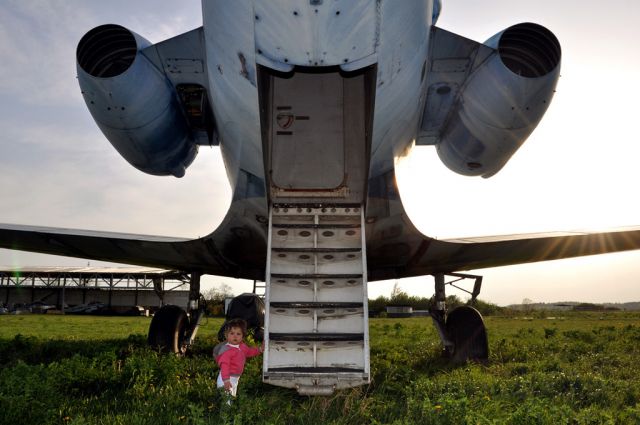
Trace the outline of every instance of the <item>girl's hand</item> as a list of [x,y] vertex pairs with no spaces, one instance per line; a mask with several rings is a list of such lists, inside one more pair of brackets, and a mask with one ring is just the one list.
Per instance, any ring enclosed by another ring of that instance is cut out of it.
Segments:
[[224,387],[226,391],[231,391],[232,387],[231,381],[227,380],[225,381],[224,382]]

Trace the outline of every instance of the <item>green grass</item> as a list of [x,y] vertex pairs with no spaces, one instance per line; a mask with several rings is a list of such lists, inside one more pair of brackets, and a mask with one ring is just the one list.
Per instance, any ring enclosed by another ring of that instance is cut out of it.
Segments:
[[[24,336],[31,336],[43,339],[62,339],[97,340],[127,338],[130,334],[141,334],[146,335],[151,321],[151,317],[117,317],[81,315],[67,315],[27,314],[25,315],[0,315],[0,339],[10,339],[19,333]],[[212,336],[223,321],[222,319],[213,319],[205,318],[199,332],[206,336]]]
[[247,423],[301,424],[320,423],[353,424],[462,424],[640,424],[640,314],[624,313],[590,314],[565,314],[562,318],[487,318],[491,355],[488,365],[468,364],[454,367],[440,357],[440,345],[430,319],[375,319],[370,322],[372,385],[339,392],[330,397],[301,398],[295,392],[262,384],[260,378],[261,360],[250,360],[241,381],[238,401],[228,408],[215,387],[216,367],[210,354],[221,319],[211,319],[205,323],[193,353],[185,358],[158,355],[145,347],[146,334],[150,319],[68,316],[0,316],[0,424],[186,424]]

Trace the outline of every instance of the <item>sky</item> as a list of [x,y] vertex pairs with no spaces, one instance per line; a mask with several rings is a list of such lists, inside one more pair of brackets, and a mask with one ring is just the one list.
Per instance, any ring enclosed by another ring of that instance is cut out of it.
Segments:
[[[401,196],[412,221],[427,235],[439,238],[504,234],[558,230],[601,229],[640,224],[640,201],[635,186],[640,180],[640,137],[637,130],[640,90],[640,28],[640,2],[619,0],[607,2],[495,0],[444,0],[438,26],[481,42],[512,24],[529,21],[544,25],[556,34],[562,46],[562,71],[555,98],[538,128],[500,173],[489,179],[462,177],[451,172],[440,163],[432,147],[417,147],[398,167]],[[97,128],[84,104],[76,79],[75,50],[78,41],[90,28],[107,23],[121,24],[155,43],[202,25],[200,1],[183,0],[178,11],[170,3],[147,0],[128,1],[48,0],[3,0],[0,4],[0,146],[0,223],[9,223],[199,238],[213,231],[229,207],[231,194],[218,148],[203,148],[183,179],[150,176],[136,170],[120,157]],[[587,302],[620,302],[640,300],[640,251],[471,271],[484,276],[481,298],[502,305],[530,300],[540,302],[577,300]],[[0,249],[0,266],[72,265],[87,266],[88,260],[49,256]],[[395,283],[411,295],[432,296],[434,282],[429,276],[395,281],[371,282],[368,296],[389,295]],[[204,288],[228,283],[236,294],[251,290],[251,282],[215,277],[205,277]]]

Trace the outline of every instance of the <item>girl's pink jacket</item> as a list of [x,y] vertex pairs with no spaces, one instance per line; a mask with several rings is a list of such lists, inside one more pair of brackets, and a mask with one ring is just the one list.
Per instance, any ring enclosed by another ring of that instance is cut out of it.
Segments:
[[228,380],[230,376],[240,376],[243,371],[246,359],[252,357],[260,355],[261,353],[260,349],[256,347],[248,347],[245,343],[241,343],[238,345],[234,345],[224,342],[214,346],[213,354],[220,368],[221,376],[223,380]]

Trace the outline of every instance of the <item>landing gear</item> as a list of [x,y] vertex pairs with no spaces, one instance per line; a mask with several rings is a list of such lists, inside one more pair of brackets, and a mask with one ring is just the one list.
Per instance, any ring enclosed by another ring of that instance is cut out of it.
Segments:
[[431,315],[444,347],[444,355],[451,358],[454,363],[461,363],[469,361],[487,362],[489,353],[486,329],[481,315],[475,308],[468,306],[461,306],[448,313],[446,307],[445,285],[454,283],[461,279],[474,278],[475,282],[473,292],[468,292],[472,295],[471,302],[475,301],[480,291],[482,277],[455,273],[448,274],[459,279],[446,283],[444,274],[435,274],[435,308],[431,309]]
[[453,343],[453,352],[451,358],[454,363],[462,363],[468,360],[483,362],[488,361],[488,341],[485,326],[481,315],[475,308],[468,306],[460,306],[452,311],[448,316],[446,322],[447,332]]
[[186,313],[182,308],[172,305],[165,305],[153,317],[149,330],[148,339],[148,344],[152,347],[164,352],[181,353],[183,354],[186,350],[186,332],[188,325],[188,318]]
[[190,289],[188,309],[188,314],[181,307],[173,305],[168,305],[164,306],[154,315],[149,329],[148,340],[148,344],[152,347],[161,351],[179,354],[185,354],[188,348],[193,344],[199,325],[201,319],[204,313],[203,306],[200,306],[200,274],[195,272],[191,274],[190,283]]

